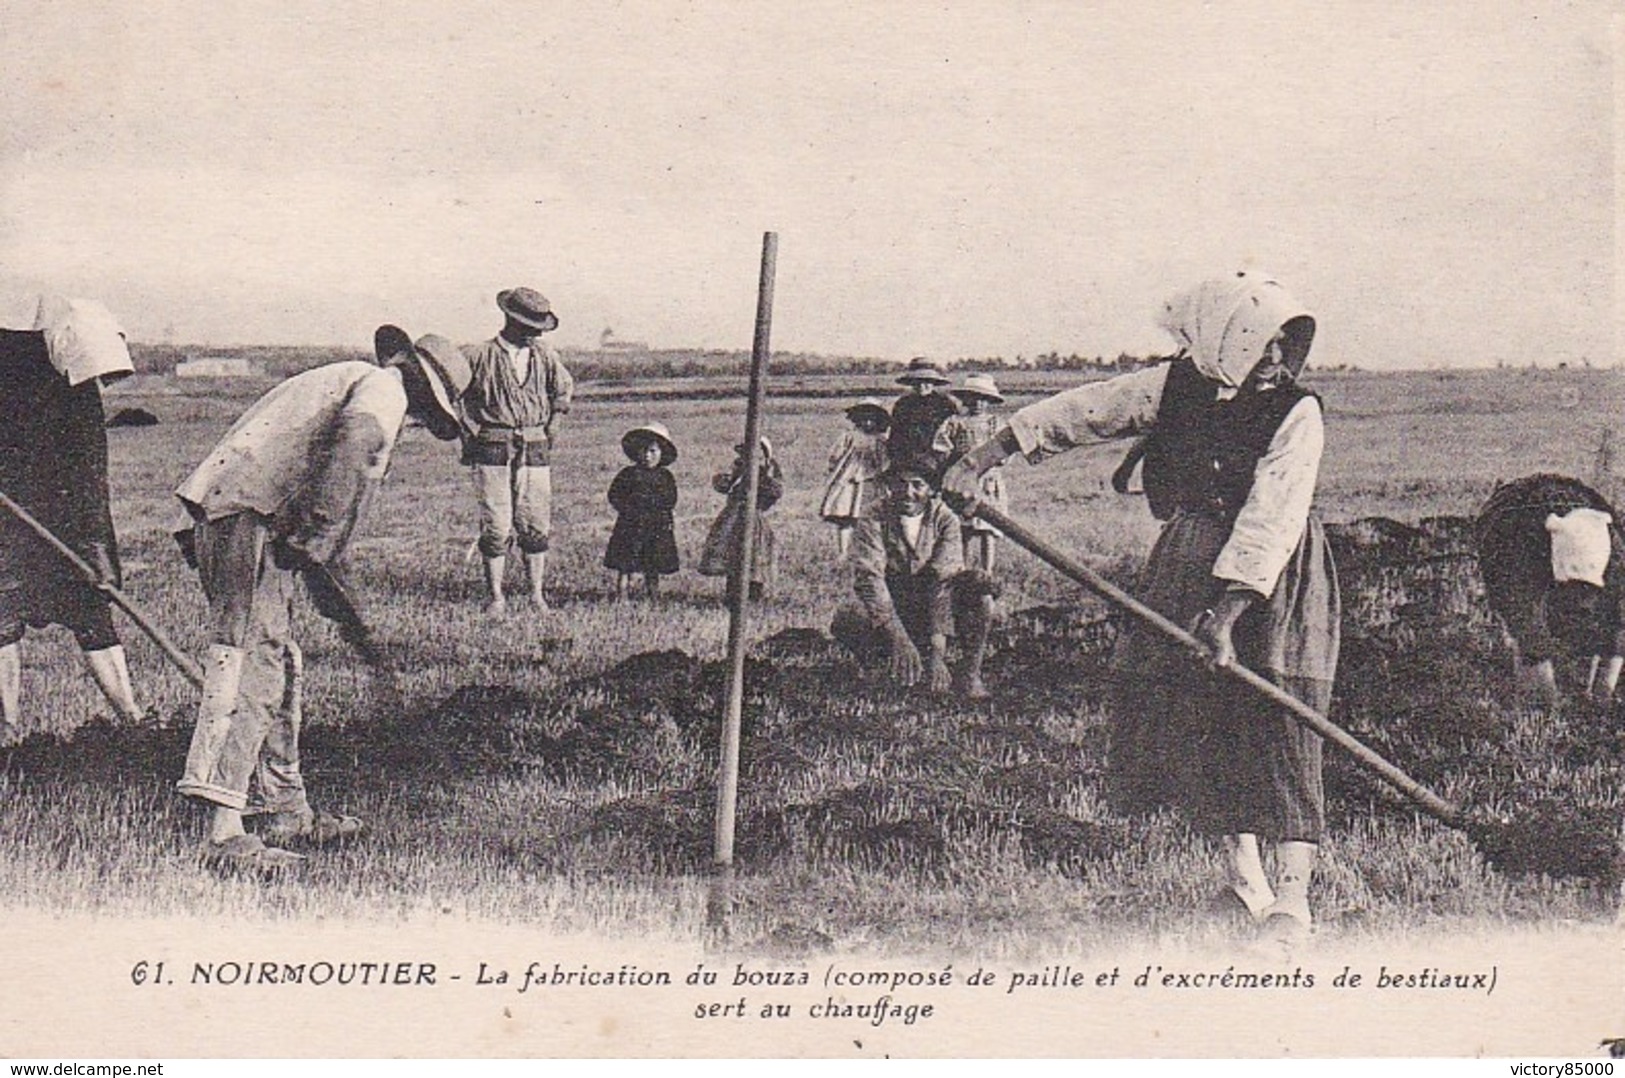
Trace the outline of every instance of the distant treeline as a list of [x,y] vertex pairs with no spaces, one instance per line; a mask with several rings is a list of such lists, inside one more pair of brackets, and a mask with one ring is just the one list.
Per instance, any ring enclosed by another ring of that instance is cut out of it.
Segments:
[[[560,349],[568,367],[580,380],[721,376],[748,370],[750,356],[747,351],[683,349],[565,349]],[[334,346],[291,347],[283,346],[254,346],[205,348],[169,345],[131,344],[136,369],[144,373],[172,373],[177,365],[189,360],[210,359],[246,360],[257,374],[282,378],[325,363],[369,357],[367,350]],[[1111,359],[1052,352],[1029,357],[963,357],[945,362],[947,368],[960,371],[1051,370],[1110,372],[1133,370],[1157,362],[1159,357],[1134,357],[1125,353]],[[772,359],[773,372],[786,375],[838,374],[884,376],[897,372],[899,362],[870,357],[827,356],[813,353],[774,352]]]

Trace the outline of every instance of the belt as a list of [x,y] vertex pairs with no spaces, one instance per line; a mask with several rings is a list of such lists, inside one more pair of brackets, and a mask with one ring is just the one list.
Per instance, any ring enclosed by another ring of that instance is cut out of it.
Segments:
[[1207,504],[1205,505],[1179,505],[1175,509],[1172,519],[1183,517],[1197,518],[1224,525],[1233,525],[1240,511],[1219,505]]
[[546,428],[542,426],[513,427],[493,425],[483,425],[475,436],[479,441],[499,444],[543,442],[548,440]]

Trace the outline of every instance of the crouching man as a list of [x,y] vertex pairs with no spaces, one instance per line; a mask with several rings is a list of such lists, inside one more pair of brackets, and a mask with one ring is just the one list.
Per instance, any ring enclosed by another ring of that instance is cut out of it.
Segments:
[[[861,520],[854,529],[850,556],[858,605],[843,605],[835,615],[831,634],[866,664],[885,662],[896,681],[912,687],[923,679],[934,694],[954,690],[973,700],[988,697],[981,675],[996,584],[985,571],[964,569],[960,519],[936,496],[940,469],[935,456],[921,455],[895,461],[885,475],[887,496],[873,517]],[[962,658],[957,678],[951,678],[947,660],[948,637],[958,635]]]
[[[320,844],[359,833],[362,821],[312,810],[299,768],[300,652],[291,637],[290,623],[296,578],[304,575],[313,597],[331,594],[332,568],[338,564],[388,463],[406,416],[413,416],[443,441],[457,436],[456,400],[469,381],[468,363],[448,340],[429,334],[403,352],[380,336],[380,367],[364,361],[341,362],[306,371],[273,388],[246,411],[177,491],[193,526],[176,535],[208,598],[210,642],[198,719],[178,791],[214,806],[205,859],[219,865],[264,869],[289,868],[303,859],[279,844]],[[265,814],[260,835],[245,832],[244,816]],[[331,604],[317,603],[323,614],[335,616]]]

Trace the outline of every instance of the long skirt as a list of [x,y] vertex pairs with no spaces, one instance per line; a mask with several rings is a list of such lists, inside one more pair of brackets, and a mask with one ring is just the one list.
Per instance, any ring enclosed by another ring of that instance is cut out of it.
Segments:
[[[96,380],[71,387],[52,365],[41,332],[0,331],[0,489],[117,587],[121,584],[119,554],[110,511],[107,440],[103,405]],[[101,650],[119,644],[107,599],[60,554],[9,513],[0,510],[0,646],[20,640],[27,626],[63,625],[72,631],[82,651]]]
[[[1215,834],[1255,833],[1278,840],[1319,841],[1325,824],[1321,740],[1254,691],[1229,676],[1207,670],[1185,650],[1149,628],[1132,622],[1114,654],[1115,680],[1112,736],[1108,770],[1112,801],[1123,812],[1143,812],[1171,806],[1187,815],[1200,829]],[[1324,714],[1330,702],[1339,646],[1341,606],[1335,568],[1320,521],[1313,516],[1268,601],[1247,611],[1233,631],[1239,661]],[[1166,526],[1151,554],[1139,588],[1141,601],[1185,627],[1216,599],[1222,587],[1210,572],[1231,531],[1228,522],[1185,513]]]
[[[742,500],[729,499],[708,530],[697,571],[704,576],[730,576],[738,560],[745,520],[744,507]],[[751,582],[765,588],[771,585],[775,574],[776,540],[771,524],[765,514],[758,511],[754,522]]]
[[680,563],[672,511],[666,510],[641,513],[630,511],[621,513],[617,518],[604,557],[605,567],[616,572],[669,575],[679,572]]

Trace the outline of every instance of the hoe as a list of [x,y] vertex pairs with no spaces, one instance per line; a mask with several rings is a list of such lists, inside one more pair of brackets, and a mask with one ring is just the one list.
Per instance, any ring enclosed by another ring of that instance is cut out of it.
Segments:
[[[1258,674],[1236,663],[1218,669],[1281,707],[1304,726],[1347,751],[1361,767],[1375,774],[1433,818],[1466,834],[1494,866],[1507,873],[1607,878],[1618,872],[1619,860],[1618,822],[1562,809],[1547,808],[1520,820],[1464,808],[1441,797],[1321,714]],[[1036,532],[992,506],[949,498],[956,510],[995,525],[1018,546],[1128,614],[1187,649],[1196,661],[1210,662],[1209,652],[1193,635],[1060,550]]]

